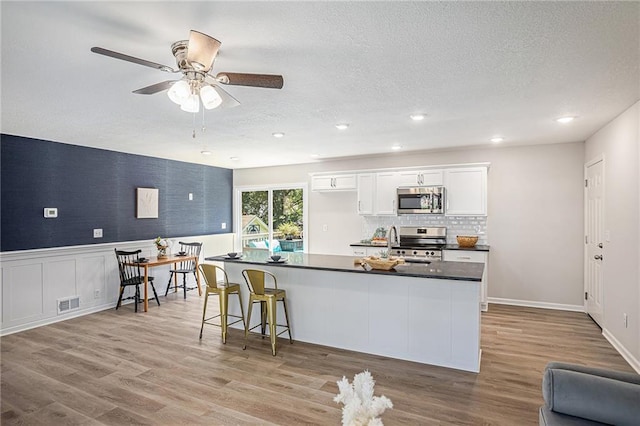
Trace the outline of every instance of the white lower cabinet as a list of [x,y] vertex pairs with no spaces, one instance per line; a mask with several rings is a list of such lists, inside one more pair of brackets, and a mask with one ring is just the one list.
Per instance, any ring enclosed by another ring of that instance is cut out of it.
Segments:
[[354,256],[380,256],[381,251],[386,251],[387,249],[388,248],[383,246],[379,247],[367,247],[355,246],[357,247],[352,247],[352,252]]
[[488,311],[488,296],[487,292],[488,282],[488,260],[489,252],[483,251],[450,250],[443,250],[443,260],[446,261],[469,262],[474,263],[484,263],[481,291],[481,307],[482,311]]

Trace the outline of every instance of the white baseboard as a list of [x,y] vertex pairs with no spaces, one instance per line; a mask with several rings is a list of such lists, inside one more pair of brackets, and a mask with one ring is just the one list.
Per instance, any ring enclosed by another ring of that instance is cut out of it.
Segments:
[[607,329],[603,328],[602,333],[607,340],[621,355],[630,365],[639,375],[640,373],[640,360],[636,359],[625,347],[625,346],[620,343]]
[[98,312],[109,309],[115,309],[114,303],[110,302],[108,304],[104,304],[81,310],[75,311],[69,314],[51,317],[7,328],[0,329],[0,336],[4,336],[15,333],[63,321],[82,316]]
[[585,312],[583,305],[574,305],[553,303],[533,301],[519,300],[515,299],[493,298],[491,297],[487,299],[489,303],[510,305],[528,307],[548,309],[571,311],[580,312]]

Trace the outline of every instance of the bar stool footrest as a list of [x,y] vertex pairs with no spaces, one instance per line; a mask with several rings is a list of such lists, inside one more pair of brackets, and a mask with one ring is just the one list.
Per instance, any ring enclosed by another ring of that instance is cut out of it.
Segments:
[[[222,327],[222,325],[217,323],[211,322],[210,321],[217,318],[221,317],[221,314],[219,314],[206,319],[202,322],[205,324],[221,327]],[[227,322],[227,327],[234,324],[238,323],[243,322],[243,317],[235,315],[227,315],[228,318],[232,317],[233,318],[239,318],[236,320],[231,322]]]
[[[289,331],[289,327],[286,325],[276,324],[276,327],[281,327],[285,329],[283,330],[278,333],[276,333],[276,336],[278,336],[288,331]],[[260,323],[246,330],[250,332],[256,328],[261,327],[262,323],[261,325]],[[268,325],[265,328],[267,332],[269,330]],[[261,333],[260,333],[261,335],[263,334]]]

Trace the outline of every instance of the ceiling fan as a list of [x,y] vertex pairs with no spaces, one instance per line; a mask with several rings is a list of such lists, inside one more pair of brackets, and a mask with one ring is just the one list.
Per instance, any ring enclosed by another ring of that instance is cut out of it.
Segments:
[[236,106],[240,104],[236,99],[219,86],[219,84],[281,89],[284,83],[282,75],[221,72],[213,76],[210,72],[222,42],[199,31],[191,30],[189,39],[175,42],[170,46],[176,61],[177,69],[164,65],[131,56],[99,47],[92,47],[91,51],[95,53],[153,68],[170,73],[183,73],[182,79],[176,80],[168,80],[135,90],[132,93],[150,95],[166,90],[170,99],[181,106],[182,110],[195,113],[199,111],[201,100],[205,109],[212,109],[217,107],[228,108]]

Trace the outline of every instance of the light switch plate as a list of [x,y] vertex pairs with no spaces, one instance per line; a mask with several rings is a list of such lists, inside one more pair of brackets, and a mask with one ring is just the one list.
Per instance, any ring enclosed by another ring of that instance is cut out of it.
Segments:
[[188,196],[188,198],[191,202],[193,199],[193,193],[189,193]]
[[221,229],[226,229],[226,223],[222,222],[224,223],[221,223]]
[[103,236],[103,229],[93,229],[93,237],[96,238],[102,238]]

